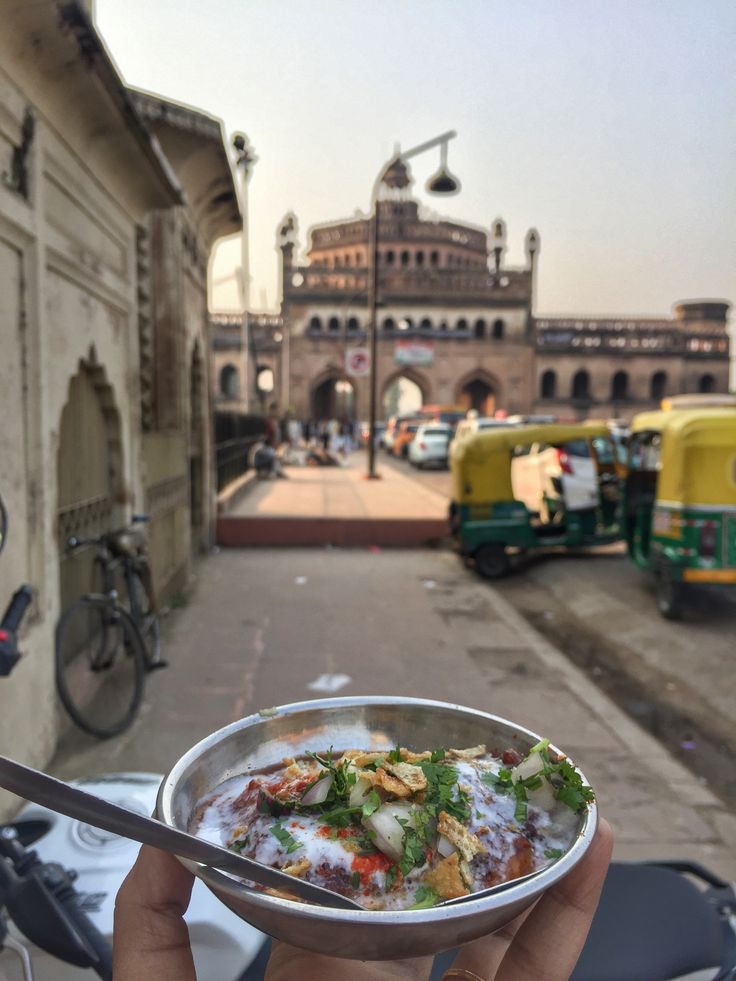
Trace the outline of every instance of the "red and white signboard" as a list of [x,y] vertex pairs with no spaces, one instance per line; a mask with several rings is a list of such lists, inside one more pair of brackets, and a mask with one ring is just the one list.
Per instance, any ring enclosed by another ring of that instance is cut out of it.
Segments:
[[358,347],[346,350],[345,359],[345,366],[346,374],[350,377],[360,377],[367,376],[370,371],[370,352],[368,348]]

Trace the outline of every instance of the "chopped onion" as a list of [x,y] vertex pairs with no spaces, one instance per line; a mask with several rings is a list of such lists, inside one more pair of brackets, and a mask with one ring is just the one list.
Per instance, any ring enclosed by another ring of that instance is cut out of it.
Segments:
[[511,779],[514,784],[522,780],[526,780],[541,772],[546,764],[540,753],[536,752],[530,755],[515,767],[511,770]]
[[404,826],[400,824],[398,819],[404,821],[407,827],[415,827],[412,805],[398,802],[391,802],[384,804],[372,814],[363,819],[363,825],[374,833],[373,843],[380,851],[396,862],[400,861],[403,855]]
[[454,845],[445,836],[440,834],[438,837],[437,848],[438,853],[444,858],[449,857],[456,849]]
[[308,805],[321,804],[326,800],[333,781],[332,773],[328,773],[323,776],[306,791],[302,797],[302,803]]
[[349,807],[360,807],[365,803],[373,788],[371,782],[364,778],[358,778],[350,790],[349,799]]
[[532,806],[548,813],[553,811],[557,806],[557,802],[554,796],[554,789],[548,780],[543,780],[542,786],[535,790],[527,789],[528,804]]

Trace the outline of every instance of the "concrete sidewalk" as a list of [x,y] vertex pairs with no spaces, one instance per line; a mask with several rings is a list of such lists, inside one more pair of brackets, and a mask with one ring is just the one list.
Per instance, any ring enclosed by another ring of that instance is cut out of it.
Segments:
[[728,812],[711,788],[689,772],[615,706],[563,654],[542,638],[498,592],[466,571],[455,556],[446,552],[321,549],[225,550],[200,564],[198,585],[188,606],[171,614],[164,631],[164,653],[173,666],[148,678],[144,710],[131,732],[102,744],[75,733],[61,747],[52,770],[63,777],[117,770],[165,771],[194,742],[216,729],[259,708],[324,695],[331,685],[341,694],[404,694],[461,703],[507,717],[553,739],[579,762],[598,794],[602,811],[614,826],[618,858],[689,858],[699,860],[724,877],[736,877],[736,817]]
[[405,547],[426,544],[444,537],[447,532],[447,500],[391,466],[376,466],[381,479],[366,480],[366,453],[353,453],[342,467],[286,467],[286,480],[248,480],[247,491],[240,492],[233,506],[224,510],[218,518],[217,541],[224,545],[400,545]]

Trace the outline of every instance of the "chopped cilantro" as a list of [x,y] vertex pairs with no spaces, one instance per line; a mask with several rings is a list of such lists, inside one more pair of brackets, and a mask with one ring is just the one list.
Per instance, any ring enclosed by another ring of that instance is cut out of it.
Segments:
[[417,890],[415,896],[416,902],[411,906],[407,908],[411,910],[417,910],[429,908],[435,905],[441,901],[441,897],[436,893],[430,887],[422,885]]
[[393,751],[389,751],[387,758],[390,763],[396,764],[402,762],[402,758],[400,745],[398,743]]
[[360,873],[356,871],[352,873],[350,878],[351,886],[355,889],[359,889],[361,882]]
[[527,820],[528,808],[526,789],[521,781],[514,786],[514,795],[516,799],[516,804],[514,814],[515,819],[518,823],[522,823]]
[[271,834],[276,837],[280,844],[286,848],[287,854],[292,852],[302,847],[301,843],[294,839],[291,835],[280,823],[276,822],[270,829]]
[[561,857],[563,853],[562,849],[553,848],[549,848],[544,851],[544,856],[549,859],[556,859]]
[[575,811],[581,810],[586,803],[594,800],[594,794],[591,788],[583,783],[582,778],[571,763],[564,759],[554,763],[550,762],[548,751],[549,740],[541,740],[529,753],[539,753],[545,763],[542,770],[513,784],[511,769],[501,768],[497,774],[487,772],[481,776],[481,780],[501,794],[514,793],[517,802],[515,816],[518,821],[526,820],[526,791],[534,791],[540,789],[546,780],[552,786],[555,798]]
[[399,869],[405,877],[416,867],[424,865],[426,861],[426,854],[425,849],[415,830],[405,826],[403,845],[404,851],[402,858],[399,863]]
[[470,810],[467,794],[459,790],[455,793],[455,788],[457,784],[458,774],[456,769],[446,764],[429,762],[424,761],[419,764],[427,780],[427,787],[425,791],[425,806],[434,818],[438,818],[439,813],[443,810],[463,823],[468,822],[470,815]]
[[385,887],[387,891],[391,891],[396,886],[399,869],[398,865],[392,864],[388,869],[385,876]]
[[445,756],[445,752],[444,748],[439,748],[431,752],[430,763],[437,763],[441,761]]
[[362,806],[362,817],[368,817],[380,807],[382,802],[381,799],[375,790],[372,790],[368,795]]

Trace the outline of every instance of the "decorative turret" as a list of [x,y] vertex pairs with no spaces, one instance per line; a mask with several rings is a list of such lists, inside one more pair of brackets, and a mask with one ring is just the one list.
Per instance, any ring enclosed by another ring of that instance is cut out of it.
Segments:
[[536,261],[536,257],[540,250],[540,236],[536,229],[532,228],[528,230],[525,239],[525,252],[529,269],[533,272]]
[[298,221],[296,215],[292,212],[288,212],[280,222],[277,229],[277,247],[281,250],[283,259],[283,266],[285,270],[292,266],[294,258],[294,251],[298,241]]
[[498,217],[492,222],[491,231],[491,245],[494,256],[495,270],[496,274],[500,273],[503,257],[506,250],[507,238],[506,224],[502,218]]

